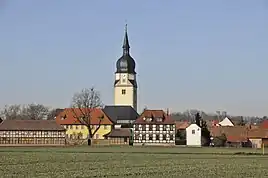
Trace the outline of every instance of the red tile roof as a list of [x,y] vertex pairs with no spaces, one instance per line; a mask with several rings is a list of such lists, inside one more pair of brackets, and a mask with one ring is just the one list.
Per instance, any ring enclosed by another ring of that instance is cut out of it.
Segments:
[[246,141],[247,139],[256,138],[268,138],[268,129],[258,128],[251,128],[247,126],[225,126],[221,126],[217,127],[214,127],[210,128],[211,136],[214,137],[224,134],[226,135],[228,141],[233,142]]
[[227,135],[227,142],[233,142],[231,143],[240,142],[247,142],[248,140],[249,139],[245,136],[233,136],[229,135],[228,137]]
[[[112,122],[102,110],[103,109],[96,108],[92,109],[82,108],[83,109],[75,108],[65,108],[56,118],[57,123],[63,125],[78,125],[82,123],[77,119],[77,117],[81,117],[87,114],[88,113],[90,113],[91,118],[90,123],[92,125],[100,125],[98,124],[105,125],[112,125]],[[65,119],[63,118],[66,117]]]
[[260,125],[260,127],[264,129],[268,129],[268,120],[264,120]]
[[268,129],[264,129],[261,128],[257,129],[252,129],[248,131],[248,137],[251,138],[268,138]]
[[211,135],[212,137],[221,136],[223,134],[225,134],[227,138],[227,141],[232,142],[242,142],[247,141],[248,137],[247,135],[248,133],[248,128],[244,126],[216,126],[218,127],[214,127],[210,128]]
[[177,131],[179,129],[185,129],[191,124],[187,121],[175,121]]
[[[145,110],[138,118],[134,123],[139,124],[146,124],[144,123],[149,124],[147,123],[156,124],[175,124],[175,121],[171,118],[172,117],[168,115],[162,110]],[[152,121],[148,122],[149,121],[144,120],[144,118],[152,118]],[[162,118],[162,122],[156,121],[156,118]]]

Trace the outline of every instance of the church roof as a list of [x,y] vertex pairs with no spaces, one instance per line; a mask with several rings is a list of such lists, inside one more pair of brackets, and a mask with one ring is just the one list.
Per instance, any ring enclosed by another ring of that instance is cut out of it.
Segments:
[[111,106],[105,106],[103,110],[103,111],[115,124],[117,121],[118,120],[136,120],[139,116],[139,115],[135,110],[133,107],[129,106],[122,106],[115,105]]
[[126,24],[124,40],[122,48],[123,48],[123,55],[117,60],[116,65],[116,69],[117,67],[116,73],[125,73],[136,74],[135,69],[135,65],[136,65],[134,60],[130,55],[130,47],[128,37],[127,29],[127,25]]

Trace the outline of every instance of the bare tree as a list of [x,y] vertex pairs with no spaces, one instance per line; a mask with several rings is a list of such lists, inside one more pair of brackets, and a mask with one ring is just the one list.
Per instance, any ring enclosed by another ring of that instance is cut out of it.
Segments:
[[89,89],[86,88],[75,94],[74,95],[72,101],[72,109],[74,117],[83,125],[87,127],[88,131],[88,145],[91,145],[92,139],[99,129],[104,116],[99,117],[99,122],[97,126],[93,130],[92,123],[92,118],[91,112],[96,108],[100,108],[103,106],[101,101],[100,92],[96,91],[94,87],[93,87]]
[[1,116],[3,119],[12,120],[18,120],[22,119],[27,120],[38,120],[45,119],[47,116],[49,112],[49,111],[48,107],[45,106],[40,104],[36,104],[20,105],[14,104],[16,105],[6,105],[2,111],[1,112]]
[[226,111],[222,111],[222,116],[223,118],[227,117],[227,112]]
[[14,105],[5,105],[5,106],[1,112],[1,118],[9,120],[22,119],[21,115],[22,111],[21,105],[16,105],[16,104]]
[[49,112],[49,108],[41,104],[28,104],[28,105],[22,108],[22,114],[24,119],[35,120],[39,120],[46,119],[47,116]]

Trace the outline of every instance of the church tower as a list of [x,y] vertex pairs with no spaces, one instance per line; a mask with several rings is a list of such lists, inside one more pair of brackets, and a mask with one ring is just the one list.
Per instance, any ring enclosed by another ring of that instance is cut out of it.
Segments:
[[130,56],[130,47],[128,37],[127,28],[127,24],[125,27],[125,33],[123,45],[123,53],[121,57],[117,60],[116,65],[115,79],[114,86],[114,104],[120,106],[132,106],[137,112],[137,84],[136,80],[135,63],[134,59]]

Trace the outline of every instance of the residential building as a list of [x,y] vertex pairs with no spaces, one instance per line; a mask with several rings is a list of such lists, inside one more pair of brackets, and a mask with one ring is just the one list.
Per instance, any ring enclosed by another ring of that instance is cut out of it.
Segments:
[[56,118],[57,123],[61,125],[66,129],[66,133],[68,140],[87,140],[87,139],[89,135],[89,131],[86,124],[80,122],[79,117],[84,117],[85,113],[89,113],[90,115],[90,119],[91,120],[86,123],[90,123],[92,133],[96,132],[94,135],[93,139],[105,139],[104,136],[105,135],[111,132],[113,123],[112,122],[104,112],[99,108],[90,109],[82,108],[84,109],[74,108],[65,108]]
[[230,118],[226,117],[222,120],[222,121],[217,124],[220,126],[234,126],[234,124]]
[[201,128],[196,124],[193,124],[189,125],[186,129],[186,145],[189,146],[196,146],[200,147],[201,145],[201,139],[202,135]]
[[221,126],[217,127],[214,127],[210,129],[210,133],[212,137],[212,141],[215,137],[222,136],[223,134],[225,135],[227,140],[226,142],[226,146],[235,147],[240,147],[249,146],[248,135],[248,127],[244,126]]
[[262,146],[263,146],[267,147],[268,145],[268,129],[266,128],[260,128],[256,129],[251,129],[248,131],[248,135],[247,135],[252,147],[255,148],[262,148]]
[[134,145],[175,145],[175,136],[176,130],[175,125],[175,121],[168,115],[162,110],[144,110],[143,112],[134,123],[133,130],[134,128]]
[[114,104],[116,105],[123,106],[121,105],[129,106],[133,107],[136,111],[137,109],[137,84],[136,77],[135,64],[136,66],[134,59],[131,57],[130,52],[130,47],[129,43],[127,30],[127,26],[126,26],[124,39],[123,46],[123,53],[121,57],[117,60],[116,64],[116,68],[114,86]]
[[65,145],[65,129],[52,120],[4,120],[0,125],[0,146],[56,146]]

